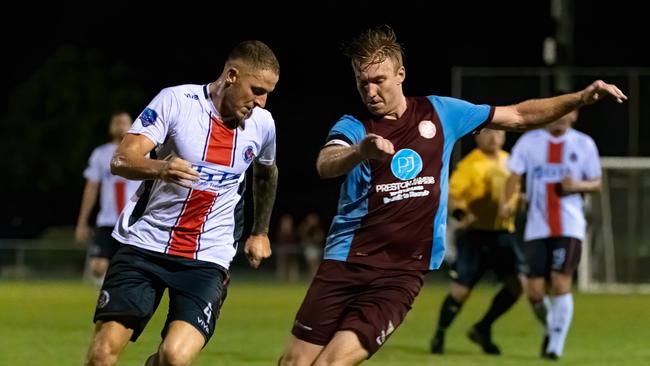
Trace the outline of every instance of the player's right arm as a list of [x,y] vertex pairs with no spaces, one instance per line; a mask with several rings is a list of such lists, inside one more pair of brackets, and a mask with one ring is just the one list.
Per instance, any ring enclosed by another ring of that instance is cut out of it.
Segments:
[[147,180],[160,179],[166,182],[175,183],[187,188],[191,187],[192,182],[199,180],[199,174],[192,167],[190,163],[176,156],[171,156],[164,160],[151,159],[146,156],[157,146],[165,142],[169,134],[173,133],[175,124],[180,111],[180,103],[172,87],[162,90],[152,101],[136,120],[127,134],[115,152],[111,162],[111,173],[133,180]]
[[327,146],[320,151],[316,165],[320,177],[325,179],[337,177],[346,174],[358,164],[365,160],[373,159],[380,160],[394,154],[394,145],[388,140],[375,134],[367,134],[359,144],[352,145],[348,146],[335,144]]
[[87,241],[90,236],[90,227],[88,223],[90,215],[97,199],[100,185],[98,181],[87,180],[85,186],[82,198],[80,210],[75,231],[75,240],[79,243]]
[[517,208],[518,202],[516,193],[519,191],[521,183],[521,175],[513,172],[512,171],[506,182],[501,200],[500,199],[499,216],[503,218],[507,218],[514,214]]
[[111,172],[115,175],[119,175],[125,178],[133,180],[145,180],[160,179],[167,182],[175,183],[187,188],[191,188],[191,183],[199,179],[199,174],[192,167],[190,163],[180,158],[173,156],[165,160],[161,160],[151,159],[145,156],[154,149],[155,145],[148,137],[138,134],[127,134],[116,151],[111,161]]

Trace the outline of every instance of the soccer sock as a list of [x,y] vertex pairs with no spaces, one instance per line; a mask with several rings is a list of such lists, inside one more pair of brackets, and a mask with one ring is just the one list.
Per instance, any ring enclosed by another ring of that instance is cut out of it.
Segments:
[[545,329],[547,328],[548,320],[550,317],[551,310],[550,301],[545,295],[543,301],[531,302],[532,308],[535,315],[537,319],[538,319]]
[[513,295],[511,292],[504,288],[496,294],[492,302],[490,307],[482,319],[477,325],[479,327],[483,329],[489,329],[494,321],[502,315],[516,303],[518,296]]
[[451,295],[447,295],[447,296],[443,302],[440,312],[439,322],[437,329],[437,333],[444,333],[449,326],[457,315],[460,310],[462,306],[462,303],[455,301]]
[[559,356],[562,355],[564,345],[572,319],[573,313],[573,299],[571,293],[564,294],[554,297],[552,315],[550,318],[549,327],[550,342],[547,348],[547,352],[552,352]]

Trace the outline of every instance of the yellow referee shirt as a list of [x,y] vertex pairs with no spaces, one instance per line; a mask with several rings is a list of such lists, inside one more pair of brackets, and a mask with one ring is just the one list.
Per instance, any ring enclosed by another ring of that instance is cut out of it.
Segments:
[[449,192],[450,197],[456,203],[456,207],[464,210],[474,215],[477,219],[469,227],[473,229],[486,230],[506,230],[514,233],[514,216],[502,219],[498,217],[498,210],[500,198],[503,192],[509,173],[506,166],[509,154],[504,151],[499,151],[497,160],[488,158],[480,149],[475,148],[463,159],[458,164],[450,179]]

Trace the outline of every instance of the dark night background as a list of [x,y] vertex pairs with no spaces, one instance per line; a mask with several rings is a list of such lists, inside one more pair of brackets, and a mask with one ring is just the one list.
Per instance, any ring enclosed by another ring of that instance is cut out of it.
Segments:
[[[267,106],[276,119],[280,176],[276,213],[290,212],[300,217],[310,210],[320,211],[328,222],[336,207],[339,181],[319,181],[313,164],[328,130],[340,115],[361,108],[350,66],[340,53],[340,43],[369,26],[391,24],[405,48],[407,74],[406,95],[451,94],[451,66],[543,67],[542,40],[555,32],[550,16],[550,0],[510,2],[394,2],[386,4],[371,1],[318,3],[298,2],[291,6],[268,2],[265,6],[245,1],[231,6],[221,2],[160,2],[152,9],[127,3],[103,2],[83,5],[27,4],[15,12],[5,10],[1,27],[3,48],[2,97],[0,101],[0,152],[3,159],[3,177],[0,181],[0,237],[38,237],[49,226],[74,226],[84,182],[81,174],[92,148],[105,141],[109,114],[116,109],[127,109],[135,118],[154,95],[163,87],[189,83],[204,84],[219,77],[227,52],[240,40],[261,39],[273,49],[281,63],[281,79]],[[642,12],[623,2],[575,1],[575,66],[648,66],[647,25]],[[615,122],[607,127],[589,127],[603,155],[626,155],[626,138],[608,142],[608,134],[617,129]],[[650,155],[650,148],[642,143],[650,140],[650,134],[641,117],[640,154]],[[469,100],[478,103],[515,103],[523,97],[496,101],[486,94]]]

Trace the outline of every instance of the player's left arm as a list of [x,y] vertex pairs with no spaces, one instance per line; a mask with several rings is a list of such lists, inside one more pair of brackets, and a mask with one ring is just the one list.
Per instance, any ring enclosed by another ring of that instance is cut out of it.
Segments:
[[619,104],[628,99],[617,86],[606,83],[601,80],[597,80],[581,91],[560,95],[555,97],[538,99],[530,99],[514,105],[496,107],[491,122],[487,127],[495,129],[522,131],[530,130],[541,127],[556,120],[565,115],[583,106],[592,104],[608,96],[613,97]]
[[582,180],[574,180],[571,176],[567,175],[561,182],[561,186],[563,194],[585,193],[599,192],[601,188],[602,184],[601,178],[602,172],[600,163],[600,159],[597,147],[593,140],[589,138],[584,143],[584,150],[586,153],[586,158],[582,167]]
[[254,221],[251,235],[246,242],[244,250],[251,266],[257,269],[263,259],[268,258],[271,254],[271,248],[268,236],[271,215],[276,195],[278,176],[278,170],[276,164],[266,165],[255,162],[253,169],[253,191],[254,213]]

